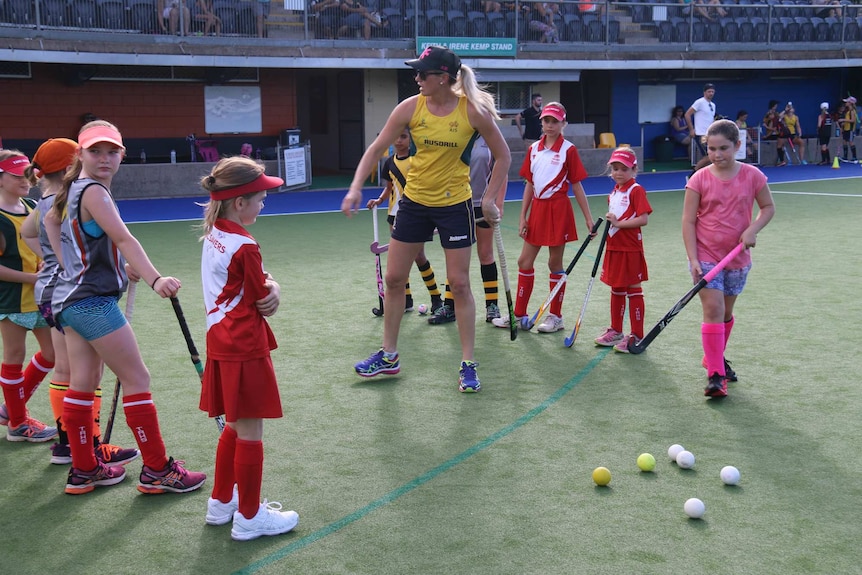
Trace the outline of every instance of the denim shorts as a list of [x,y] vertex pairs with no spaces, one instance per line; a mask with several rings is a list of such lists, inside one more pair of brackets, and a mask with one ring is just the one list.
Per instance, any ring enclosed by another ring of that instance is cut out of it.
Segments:
[[114,332],[124,326],[127,322],[125,317],[118,304],[119,298],[115,296],[94,296],[81,300],[62,310],[57,319],[60,326],[70,328],[83,337],[86,341],[92,341]]
[[[739,269],[723,269],[704,287],[722,291],[725,296],[737,296],[741,294],[746,283],[747,276],[751,268],[751,264]],[[718,264],[711,262],[700,262],[701,269],[704,275],[714,268]]]

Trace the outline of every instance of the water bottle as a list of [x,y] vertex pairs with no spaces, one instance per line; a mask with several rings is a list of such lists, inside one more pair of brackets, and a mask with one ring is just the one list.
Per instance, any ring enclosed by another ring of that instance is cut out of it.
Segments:
[[140,162],[141,164],[145,164],[147,159],[146,154],[144,149],[142,149],[140,155]]
[[177,159],[176,152],[173,148],[170,152],[170,161],[172,164],[176,164],[177,163]]

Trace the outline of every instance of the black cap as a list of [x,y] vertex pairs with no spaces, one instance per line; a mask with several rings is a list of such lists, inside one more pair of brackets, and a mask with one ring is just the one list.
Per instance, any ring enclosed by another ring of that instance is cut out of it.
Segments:
[[461,67],[461,62],[459,57],[453,52],[446,48],[438,46],[428,46],[420,55],[417,59],[405,61],[406,64],[418,72],[437,71],[441,71],[449,75],[451,78],[456,79]]
[[715,89],[715,85],[711,83],[707,83],[703,86],[703,90],[704,92],[710,89]]

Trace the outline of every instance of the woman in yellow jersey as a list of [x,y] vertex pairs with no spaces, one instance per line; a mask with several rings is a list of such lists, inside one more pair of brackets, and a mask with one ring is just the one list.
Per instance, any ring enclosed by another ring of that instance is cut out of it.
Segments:
[[[391,236],[386,273],[386,299],[403,302],[405,285],[412,262],[437,228],[445,255],[447,276],[454,299],[462,353],[458,389],[463,392],[478,392],[480,388],[474,357],[475,329],[475,306],[469,280],[469,267],[475,235],[475,222],[470,184],[469,165],[473,142],[479,134],[485,139],[496,161],[481,205],[485,220],[492,225],[498,224],[501,217],[496,201],[505,191],[511,158],[508,147],[495,122],[499,117],[495,109],[493,96],[479,88],[471,68],[461,63],[457,55],[444,47],[427,47],[418,58],[405,62],[415,70],[420,93],[397,104],[382,130],[360,160],[352,184],[342,203],[342,210],[349,218],[362,206],[362,188],[365,177],[389,145],[408,126],[413,138],[413,159]],[[402,306],[390,306],[384,316],[383,344],[380,350],[355,365],[356,372],[363,377],[398,373],[400,369],[397,342],[403,311]]]

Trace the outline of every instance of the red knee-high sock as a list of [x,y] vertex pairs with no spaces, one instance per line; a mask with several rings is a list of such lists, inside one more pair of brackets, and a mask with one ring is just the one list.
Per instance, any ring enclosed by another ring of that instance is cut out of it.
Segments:
[[68,444],[67,430],[62,416],[64,408],[64,399],[69,387],[69,383],[51,380],[49,384],[49,397],[52,408],[52,412],[58,429],[58,442],[61,444]]
[[724,322],[724,349],[726,350],[727,346],[735,321],[735,317],[731,315],[731,318]]
[[645,303],[642,288],[639,287],[635,288],[628,288],[628,297],[629,315],[631,327],[631,331],[637,338],[642,339],[644,335],[644,313]]
[[224,503],[228,502],[232,499],[233,493],[233,488],[236,483],[235,461],[236,457],[237,435],[235,430],[229,426],[226,426],[220,436],[217,446],[215,462],[215,473],[212,497]]
[[[550,312],[558,317],[562,317],[561,309],[566,287],[564,282],[555,298],[551,301]],[[552,273],[549,276],[549,283],[551,292],[561,280],[563,276],[563,271]]]
[[33,394],[44,379],[54,366],[54,362],[48,362],[43,356],[41,351],[37,351],[23,372],[23,383],[25,396],[28,400]]
[[617,332],[623,332],[623,324],[626,307],[626,301],[627,289],[624,287],[612,287],[611,291],[610,306],[611,329]]
[[707,373],[709,375],[716,373],[723,376],[725,375],[725,371],[723,359],[724,349],[724,323],[702,323],[702,341],[706,359]]
[[62,418],[66,427],[72,459],[72,466],[86,472],[96,468],[97,464],[93,447],[92,432],[93,427],[92,410],[94,393],[82,392],[69,389],[66,393],[63,402],[63,411]]
[[[143,458],[144,465],[155,470],[162,470],[166,468],[168,462],[164,443],[161,435],[156,408],[152,400],[151,393],[150,392],[123,396],[123,408],[127,424],[132,431]],[[92,418],[92,411],[89,416]]]
[[26,403],[27,397],[24,391],[22,365],[18,364],[7,364],[3,363],[0,367],[0,386],[2,386],[3,394],[6,405],[9,418],[9,428],[15,428],[23,424],[26,420],[27,416]]
[[245,518],[250,519],[257,514],[261,501],[260,495],[261,489],[264,453],[262,441],[249,441],[236,439],[235,473],[239,499],[239,511]]
[[514,311],[517,317],[522,317],[527,315],[527,307],[533,290],[535,278],[534,269],[519,269],[518,274],[518,281],[515,308]]

